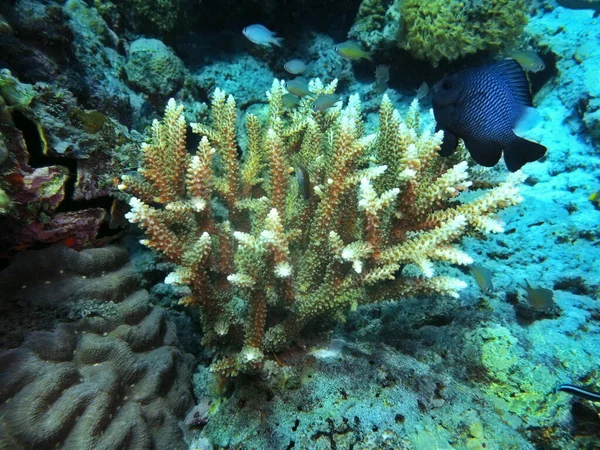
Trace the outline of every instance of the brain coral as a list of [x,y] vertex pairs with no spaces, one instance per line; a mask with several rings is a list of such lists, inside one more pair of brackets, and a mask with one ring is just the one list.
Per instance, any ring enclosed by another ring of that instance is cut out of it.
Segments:
[[429,61],[435,66],[444,58],[450,61],[483,50],[494,50],[510,44],[518,38],[527,22],[526,0],[434,0],[430,1],[414,0],[404,0],[400,6],[404,32],[400,41],[400,46],[408,50],[417,58]]
[[[71,296],[79,294],[90,302],[94,300],[98,307],[82,319],[69,323],[59,323],[53,331],[35,331],[26,336],[22,346],[0,353],[0,449],[141,449],[186,448],[177,423],[193,403],[190,388],[190,356],[180,351],[174,327],[168,320],[164,310],[150,305],[147,293],[131,284],[131,266],[114,267],[112,272],[104,272],[108,264],[99,263],[98,259],[108,260],[110,265],[124,258],[120,249],[92,249],[78,253],[66,248],[57,252],[54,248],[29,253],[17,265],[8,272],[22,283],[29,277],[29,283],[23,290],[37,293],[40,303],[55,297],[53,284],[60,291],[65,292],[67,284],[59,279],[63,276],[74,283]],[[116,299],[105,286],[122,295]],[[117,252],[117,258],[106,253]],[[60,253],[67,257],[60,260]],[[28,302],[28,294],[22,300]]]

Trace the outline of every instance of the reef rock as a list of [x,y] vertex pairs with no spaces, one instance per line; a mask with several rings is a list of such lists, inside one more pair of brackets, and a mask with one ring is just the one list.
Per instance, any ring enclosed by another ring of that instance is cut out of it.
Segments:
[[554,54],[556,59],[557,76],[543,93],[547,91],[556,91],[560,100],[570,111],[570,117],[566,118],[567,123],[576,131],[581,131],[596,140],[600,139],[600,86],[598,82],[598,66],[600,62],[600,48],[597,44],[600,17],[595,17],[592,10],[573,10],[561,8],[557,8],[543,16],[544,20],[533,20],[527,30],[543,51]]
[[152,95],[169,96],[182,87],[186,73],[183,63],[172,50],[159,40],[141,38],[134,41],[130,47],[129,57],[125,69],[129,83],[145,93]]

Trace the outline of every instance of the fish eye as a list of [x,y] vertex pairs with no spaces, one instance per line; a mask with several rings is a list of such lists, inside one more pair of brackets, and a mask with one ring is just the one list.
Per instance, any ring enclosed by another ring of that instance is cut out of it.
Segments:
[[447,90],[451,89],[452,87],[452,83],[448,80],[444,80],[441,85],[442,89]]

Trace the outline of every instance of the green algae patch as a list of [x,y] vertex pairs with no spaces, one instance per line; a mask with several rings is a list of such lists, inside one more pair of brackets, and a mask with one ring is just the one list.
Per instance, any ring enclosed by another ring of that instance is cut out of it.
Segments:
[[518,356],[516,353],[516,349],[517,340],[506,327],[494,324],[490,324],[492,325],[479,328],[470,333],[467,337],[467,351],[473,356],[486,372],[491,377],[499,381],[506,382],[510,375],[509,371],[518,361]]

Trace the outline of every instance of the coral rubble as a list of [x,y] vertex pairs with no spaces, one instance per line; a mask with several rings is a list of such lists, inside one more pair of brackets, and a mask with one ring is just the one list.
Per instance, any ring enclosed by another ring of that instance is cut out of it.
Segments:
[[[420,130],[418,104],[414,102],[406,119],[401,118],[385,95],[381,104],[378,135],[364,135],[359,96],[351,96],[346,106],[315,113],[311,96],[304,98],[298,111],[285,116],[282,105],[283,83],[275,80],[268,95],[269,111],[265,127],[254,114],[246,116],[247,147],[243,161],[239,162],[236,131],[236,107],[234,98],[217,89],[212,99],[212,120],[210,124],[192,124],[193,131],[203,136],[194,157],[186,152],[186,124],[181,106],[171,99],[162,122],[153,122],[151,142],[142,146],[143,163],[138,176],[124,175],[120,188],[133,194],[129,221],[140,224],[148,236],[142,242],[179,266],[167,278],[166,282],[187,285],[192,292],[182,302],[200,308],[206,344],[221,347],[220,359],[213,364],[213,370],[229,376],[261,367],[266,352],[284,350],[305,327],[317,320],[343,320],[348,311],[360,304],[431,293],[456,296],[465,283],[455,278],[435,275],[434,261],[465,265],[473,260],[451,243],[469,231],[498,232],[503,228],[494,215],[498,210],[521,201],[516,185],[522,180],[518,173],[468,203],[456,197],[470,188],[467,162],[450,162],[437,155],[442,135]],[[315,79],[310,86],[317,94],[333,93],[336,83],[325,86]],[[221,205],[227,209],[226,217],[217,211]]]

